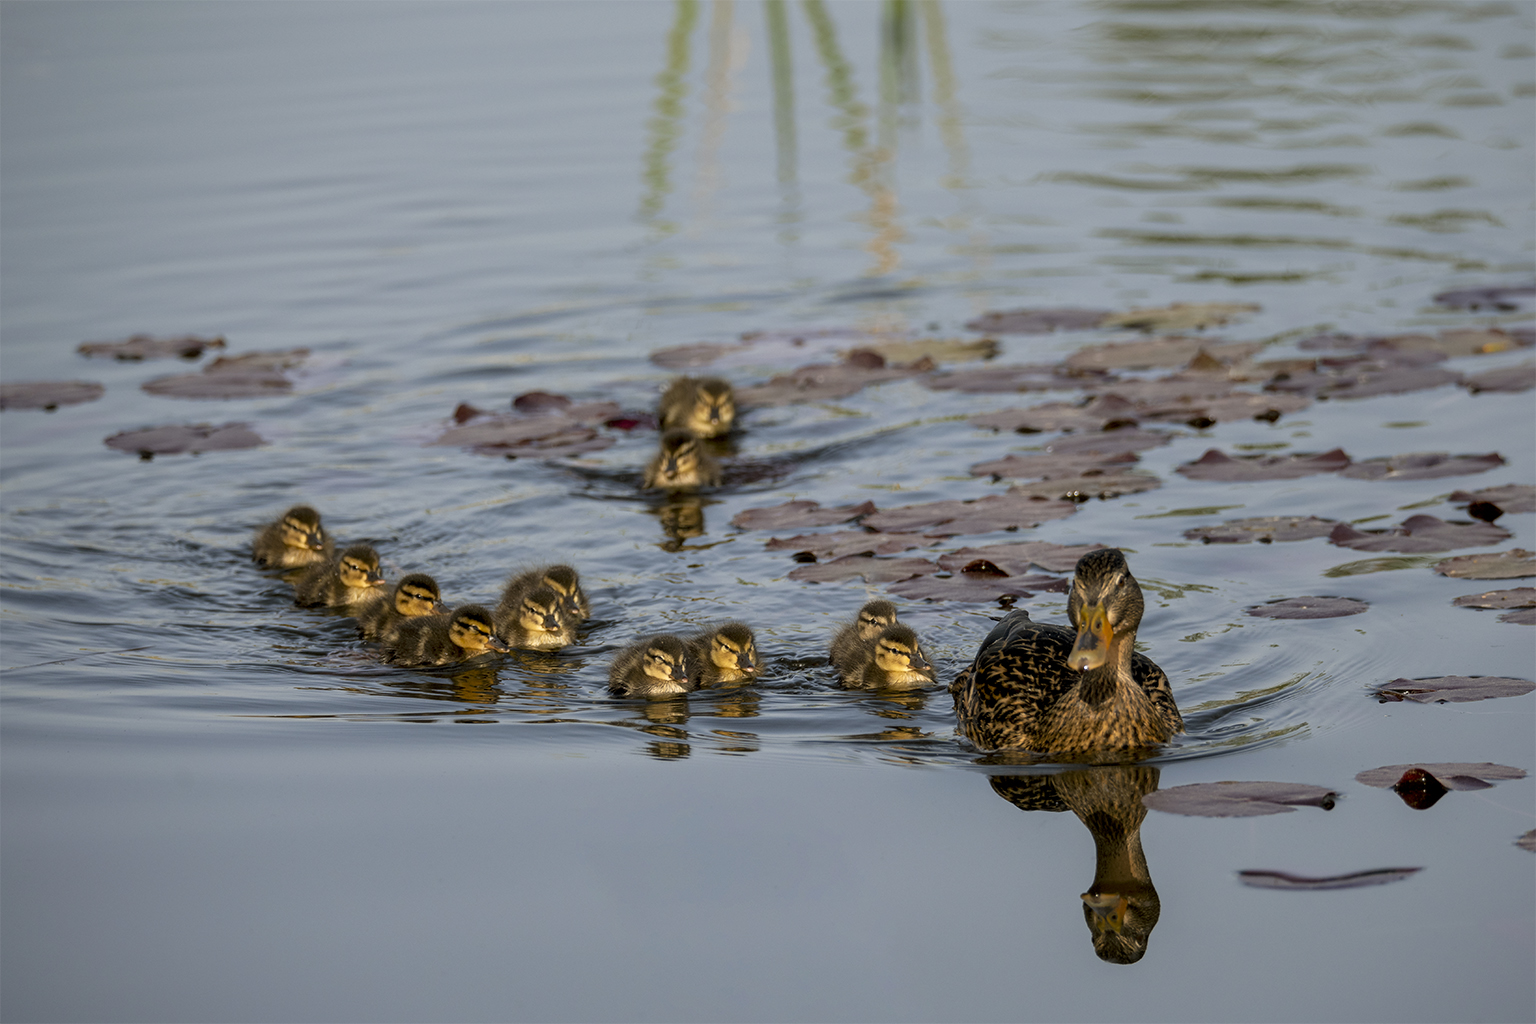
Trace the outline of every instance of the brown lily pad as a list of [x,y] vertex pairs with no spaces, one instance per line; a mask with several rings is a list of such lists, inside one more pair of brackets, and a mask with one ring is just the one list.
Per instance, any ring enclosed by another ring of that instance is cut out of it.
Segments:
[[559,414],[530,416],[500,416],[474,419],[450,428],[428,446],[451,446],[465,448],[477,454],[510,457],[555,458],[605,449],[614,443],[613,439],[572,417]]
[[971,393],[1003,393],[1078,389],[1096,381],[1100,375],[1072,372],[1060,364],[1002,364],[933,374],[923,379],[924,386],[934,390],[956,390]]
[[219,357],[198,373],[157,378],[140,385],[146,392],[167,397],[198,399],[232,399],[265,397],[285,393],[292,389],[292,382],[285,372],[303,363],[309,354],[307,348],[247,353],[236,357]]
[[541,391],[533,391],[516,396],[512,400],[513,410],[527,414],[541,414],[561,412],[573,404],[571,399],[567,396]]
[[1490,392],[1501,392],[1510,393],[1536,389],[1536,362],[1526,362],[1515,365],[1487,370],[1477,374],[1464,377],[1461,383],[1473,393]]
[[1256,394],[1239,392],[1214,398],[1185,400],[1140,408],[1143,421],[1183,423],[1201,430],[1218,423],[1250,419],[1275,422],[1283,415],[1300,411],[1312,404],[1311,399],[1301,395],[1287,394]]
[[1293,891],[1316,891],[1355,888],[1385,884],[1403,880],[1423,869],[1419,867],[1397,867],[1376,869],[1335,876],[1321,877],[1302,876],[1273,871],[1246,870],[1238,872],[1241,883],[1254,888],[1275,889]]
[[1521,308],[1519,300],[1527,296],[1536,295],[1536,285],[1521,285],[1517,286],[1498,286],[1450,290],[1435,295],[1432,300],[1438,305],[1453,309],[1474,310],[1511,311]]
[[861,578],[870,583],[891,582],[933,572],[937,567],[933,562],[919,558],[879,558],[862,555],[849,555],[823,563],[803,565],[791,571],[787,577],[798,581],[825,583]]
[[1142,341],[1106,343],[1084,347],[1063,361],[1068,368],[1080,370],[1143,369],[1184,367],[1203,353],[1219,363],[1230,363],[1249,358],[1261,350],[1263,344],[1251,342],[1218,342],[1208,339],[1168,336]]
[[1090,454],[1064,454],[1052,453],[1023,455],[1015,454],[975,464],[969,468],[971,475],[1027,479],[1045,479],[1114,473],[1130,467],[1139,461],[1139,457],[1130,452],[1107,455]]
[[925,358],[935,363],[970,362],[993,359],[998,353],[1000,347],[994,339],[986,338],[976,340],[933,338],[920,338],[911,340],[883,341],[863,346],[863,350],[875,353],[882,357],[886,365],[897,364],[913,364]]
[[1146,794],[1143,798],[1144,805],[1156,810],[1194,816],[1225,817],[1254,816],[1291,812],[1298,806],[1316,806],[1331,811],[1338,796],[1336,792],[1322,787],[1300,784],[1255,781],[1202,783],[1175,787]]
[[1009,575],[1024,575],[1033,567],[1051,572],[1072,572],[1083,554],[1103,548],[1102,544],[1064,545],[1041,541],[1031,541],[963,548],[940,555],[939,567],[952,572],[960,572],[978,560],[988,562]]
[[1379,395],[1407,393],[1461,382],[1461,375],[1455,371],[1433,366],[1421,367],[1394,367],[1373,371],[1366,371],[1342,378],[1317,393],[1324,397],[1344,399],[1373,397]]
[[199,453],[210,451],[256,448],[266,442],[244,423],[228,423],[216,426],[208,424],[182,425],[169,425],[119,433],[105,439],[104,444],[114,449],[136,453],[146,460],[157,454]]
[[1165,307],[1132,310],[1107,316],[1100,323],[1100,327],[1158,331],[1200,330],[1212,326],[1221,326],[1248,313],[1259,312],[1260,305],[1244,303],[1174,303]]
[[1524,778],[1528,773],[1523,769],[1486,762],[1475,763],[1454,762],[1450,763],[1418,763],[1391,765],[1359,772],[1355,777],[1356,781],[1375,788],[1394,788],[1402,783],[1404,774],[1417,770],[1432,777],[1448,790],[1479,790],[1489,788],[1494,782]]
[[1055,330],[1083,330],[1097,328],[1112,311],[1075,308],[1022,308],[1013,310],[988,312],[964,325],[968,330],[987,333],[1010,334],[1034,334],[1049,333]]
[[1484,522],[1449,523],[1432,516],[1420,514],[1410,517],[1397,527],[1383,531],[1360,531],[1345,523],[1336,524],[1329,536],[1329,542],[1337,546],[1364,551],[1422,552],[1446,551],[1461,547],[1497,544],[1510,537],[1509,532],[1493,524]]
[[1458,556],[1438,562],[1432,567],[1439,574],[1457,578],[1476,579],[1506,579],[1536,576],[1536,555],[1525,549],[1516,548],[1505,552]]
[[1310,619],[1344,617],[1365,612],[1370,607],[1367,602],[1349,598],[1321,596],[1306,596],[1275,601],[1245,609],[1249,615],[1280,619]]
[[1096,498],[1105,500],[1127,494],[1139,493],[1161,487],[1160,479],[1147,473],[1134,471],[1111,472],[1107,471],[1080,476],[1059,478],[1014,485],[1009,492],[1037,498],[1059,499],[1081,503]]
[[1043,522],[1064,518],[1074,513],[1077,507],[1074,502],[1030,497],[1011,490],[1005,493],[968,501],[950,500],[905,506],[874,513],[863,520],[863,525],[884,532],[909,533],[920,532],[938,536],[988,532],[1036,526]]
[[1019,598],[1032,596],[1037,591],[1051,591],[1065,593],[1069,585],[1067,580],[1058,577],[1041,575],[1029,576],[1010,576],[981,572],[962,573],[950,576],[924,575],[892,583],[887,589],[898,596],[915,600],[937,600],[987,603],[1004,596]]
[[1498,487],[1485,488],[1474,491],[1457,490],[1448,497],[1450,502],[1473,504],[1490,504],[1496,506],[1501,513],[1519,513],[1536,511],[1536,486],[1511,484]]
[[0,409],[40,409],[52,412],[60,406],[78,404],[98,400],[105,391],[100,383],[81,381],[61,382],[21,382],[0,384]]
[[1520,587],[1510,589],[1489,591],[1477,594],[1459,596],[1452,601],[1454,606],[1484,609],[1515,609],[1536,608],[1536,587]]
[[1484,472],[1504,464],[1506,460],[1497,453],[1474,455],[1465,454],[1452,456],[1447,453],[1412,453],[1403,455],[1369,459],[1353,463],[1341,471],[1342,476],[1361,479],[1419,480]]
[[1508,612],[1499,616],[1498,621],[1514,624],[1531,625],[1536,625],[1536,608],[1526,608]]
[[1198,460],[1178,466],[1175,471],[1191,479],[1230,482],[1288,479],[1342,470],[1350,464],[1349,457],[1339,448],[1324,453],[1307,455],[1300,454],[1234,459],[1215,449],[1208,449]]
[[1310,516],[1270,516],[1245,518],[1228,521],[1220,525],[1197,527],[1184,531],[1183,535],[1186,539],[1199,540],[1209,543],[1289,542],[1328,536],[1338,521]]
[[168,338],[155,338],[146,334],[136,334],[124,341],[110,342],[89,342],[78,345],[77,352],[88,357],[108,357],[123,361],[132,361],[176,357],[187,359],[197,359],[208,349],[224,349],[227,341],[221,336],[206,338],[190,335]]
[[1412,334],[1370,339],[1366,350],[1372,352],[1391,350],[1404,353],[1417,352],[1428,352],[1447,358],[1492,354],[1527,347],[1518,337],[1496,328],[1461,328],[1442,331],[1438,335]]
[[1513,844],[1522,849],[1532,852],[1536,852],[1536,828],[1523,834]]
[[898,534],[861,531],[840,531],[826,534],[806,534],[788,538],[771,538],[764,546],[771,550],[786,550],[795,552],[797,556],[808,554],[814,559],[838,558],[852,554],[889,555],[919,547],[929,546],[936,543],[936,539],[919,534]]
[[1070,435],[1051,439],[1043,445],[1044,451],[1056,455],[1084,455],[1107,456],[1143,451],[1168,444],[1172,439],[1172,433],[1127,428],[1110,431]]
[[1137,425],[1140,413],[1134,404],[1116,395],[1109,394],[1095,396],[1083,405],[1064,402],[1046,403],[1029,408],[1002,410],[970,417],[967,422],[979,428],[1030,433],[1053,431],[1097,431]]
[[732,518],[729,524],[740,529],[800,529],[845,523],[876,512],[875,504],[868,501],[853,505],[823,508],[815,500],[791,500],[776,506],[747,509]]
[[751,407],[777,406],[830,401],[848,397],[871,385],[922,375],[932,370],[935,364],[928,358],[903,366],[881,365],[865,365],[868,361],[856,358],[837,364],[814,364],[800,367],[787,374],[774,377],[766,384],[737,389],[736,394],[739,403]]
[[1408,700],[1420,703],[1459,703],[1506,697],[1520,696],[1536,689],[1536,683],[1526,680],[1508,677],[1474,676],[1445,676],[1416,679],[1399,678],[1378,689],[1375,694],[1382,703]]

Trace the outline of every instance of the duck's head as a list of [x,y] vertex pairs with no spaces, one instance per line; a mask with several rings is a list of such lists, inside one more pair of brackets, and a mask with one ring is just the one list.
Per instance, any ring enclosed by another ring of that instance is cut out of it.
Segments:
[[874,664],[883,671],[894,674],[917,674],[933,678],[933,668],[921,649],[915,632],[909,627],[897,624],[885,627],[875,640]]
[[394,609],[402,616],[411,617],[427,615],[443,610],[440,600],[440,591],[434,579],[429,574],[413,573],[402,578],[397,584],[394,591]]
[[379,571],[379,559],[375,550],[369,545],[356,545],[346,549],[340,556],[338,572],[341,580],[345,586],[353,588],[367,588],[382,585],[384,578]]
[[581,590],[577,573],[570,565],[559,564],[546,568],[542,577],[542,582],[557,594],[563,609],[567,615],[579,612]]
[[729,432],[733,425],[736,412],[733,388],[729,382],[718,378],[706,378],[699,381],[695,394],[695,404],[688,417],[688,423],[700,436],[717,436]]
[[318,551],[324,549],[325,541],[319,513],[312,507],[305,505],[291,507],[283,516],[280,522],[280,535],[285,546],[306,550]]
[[684,687],[688,686],[686,667],[686,647],[679,638],[669,635],[658,635],[646,641],[646,649],[640,663],[643,674],[650,678]]
[[661,439],[658,479],[663,482],[682,479],[691,479],[699,473],[701,462],[701,452],[698,439],[690,430],[674,429],[665,432]]
[[755,638],[751,629],[743,623],[733,622],[717,628],[709,637],[709,658],[717,668],[744,673],[755,673],[759,667],[755,646]]
[[1154,888],[1145,886],[1134,892],[1104,892],[1092,891],[1082,894],[1085,920],[1089,927],[1096,955],[1107,962],[1122,964],[1136,963],[1144,956],[1151,931],[1156,925],[1160,916],[1160,901]]
[[561,596],[550,586],[542,584],[528,591],[522,598],[517,614],[519,627],[530,633],[559,633],[564,629],[565,618]]
[[897,609],[891,601],[877,599],[868,602],[859,610],[856,626],[860,640],[870,640],[876,637],[887,627],[897,624]]
[[466,605],[454,611],[449,621],[448,632],[450,641],[460,648],[477,654],[487,652],[505,652],[509,650],[508,645],[496,635],[492,614],[481,605]]
[[1078,671],[1100,668],[1106,663],[1112,644],[1122,639],[1126,642],[1133,640],[1144,610],[1143,596],[1138,583],[1131,574],[1123,554],[1117,549],[1107,548],[1090,551],[1078,561],[1068,603],[1068,618],[1077,631],[1076,641],[1068,658],[1068,666]]

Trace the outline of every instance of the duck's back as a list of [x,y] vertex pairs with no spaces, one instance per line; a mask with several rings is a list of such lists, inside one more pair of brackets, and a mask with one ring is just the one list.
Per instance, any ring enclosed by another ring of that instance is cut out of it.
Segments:
[[446,614],[435,614],[401,619],[392,645],[386,653],[387,660],[405,666],[440,664],[448,648],[458,649],[449,640],[449,628],[450,616]]

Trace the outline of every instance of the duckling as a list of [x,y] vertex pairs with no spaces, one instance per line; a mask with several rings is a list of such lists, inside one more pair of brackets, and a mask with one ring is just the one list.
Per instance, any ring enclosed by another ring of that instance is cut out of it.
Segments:
[[365,544],[346,548],[334,562],[310,567],[294,582],[297,605],[306,606],[358,607],[383,597],[378,588],[385,580],[378,570],[379,560],[374,548]]
[[884,627],[875,638],[856,649],[860,657],[850,660],[846,668],[841,669],[843,685],[850,688],[914,688],[933,683],[935,677],[933,668],[921,648],[915,632],[905,625],[897,624]]
[[842,670],[845,665],[860,657],[859,649],[874,639],[885,627],[897,624],[898,618],[896,607],[889,601],[877,599],[867,602],[859,611],[854,621],[846,625],[835,634],[830,646],[830,663]]
[[590,618],[590,607],[575,569],[568,565],[559,564],[538,567],[514,574],[504,587],[498,611],[519,605],[524,594],[540,585],[547,586],[555,591],[560,599],[564,617],[574,625]]
[[675,427],[687,429],[700,438],[713,438],[723,436],[732,430],[736,413],[734,394],[731,384],[723,379],[682,377],[674,381],[660,399],[659,418],[663,430]]
[[685,429],[669,429],[662,435],[659,451],[645,469],[643,485],[647,489],[692,489],[702,486],[714,486],[720,483],[721,473],[718,461],[704,449],[695,435]]
[[761,667],[756,653],[754,632],[744,623],[732,621],[684,639],[688,654],[688,676],[695,686],[700,688],[722,683],[734,683],[754,678]]
[[562,596],[546,584],[539,584],[516,594],[509,592],[498,606],[495,617],[497,631],[513,648],[548,650],[567,646],[575,640],[575,624],[565,614]]
[[414,573],[404,577],[396,584],[391,600],[371,602],[356,615],[359,635],[365,639],[376,640],[388,645],[396,639],[400,627],[407,619],[443,612],[438,585],[430,575]]
[[252,544],[253,559],[263,566],[289,568],[312,565],[329,561],[333,557],[334,549],[333,543],[322,527],[319,513],[309,505],[299,505],[291,508],[279,519],[263,527],[255,534]]
[[618,696],[653,698],[679,695],[695,688],[687,672],[688,653],[686,643],[674,635],[658,634],[644,639],[620,651],[615,657],[609,671],[609,691]]
[[493,617],[489,610],[480,605],[465,605],[448,614],[439,614],[411,617],[401,622],[394,643],[385,652],[386,661],[405,666],[429,666],[449,664],[467,660],[489,652],[502,653],[508,651],[508,646],[496,631]]
[[1069,754],[1152,746],[1184,730],[1165,672],[1132,648],[1144,608],[1142,593],[1121,551],[1101,548],[1084,555],[1077,564],[1068,603],[1068,618],[1073,628],[1034,623],[1022,609],[1005,616],[983,642],[974,661],[950,686],[961,733],[982,749],[1012,748]]

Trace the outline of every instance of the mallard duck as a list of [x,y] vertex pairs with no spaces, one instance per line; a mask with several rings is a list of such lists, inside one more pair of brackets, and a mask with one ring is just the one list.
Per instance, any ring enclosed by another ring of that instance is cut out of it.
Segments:
[[905,625],[895,624],[884,627],[873,639],[851,649],[852,654],[843,665],[838,666],[843,685],[850,688],[901,689],[918,687],[934,683],[934,669],[922,650],[915,632]]
[[652,698],[678,695],[695,688],[687,673],[687,646],[681,638],[667,634],[659,634],[644,639],[621,650],[615,657],[609,672],[609,690],[617,696]]
[[720,466],[713,456],[705,450],[695,435],[685,429],[669,429],[662,434],[659,450],[645,469],[643,483],[645,489],[668,489],[681,490],[718,485],[721,478]]
[[973,663],[950,685],[961,733],[982,749],[1012,748],[1072,754],[1098,750],[1137,748],[1164,742],[1184,728],[1165,673],[1153,662],[1132,649],[1144,606],[1142,594],[1120,550],[1098,549],[1083,556],[1077,564],[1068,604],[1068,617],[1074,629],[1031,621],[1026,611],[1017,610],[1004,617],[983,642]]
[[287,510],[281,518],[261,528],[254,536],[252,546],[253,559],[261,565],[282,568],[307,566],[330,561],[334,553],[333,543],[322,527],[319,513],[308,505],[298,505]]
[[385,580],[378,570],[380,560],[374,549],[367,545],[355,545],[344,550],[336,560],[326,564],[313,566],[304,572],[294,583],[296,603],[302,606],[325,606],[355,608],[383,597],[378,589]]
[[496,632],[493,615],[480,605],[465,605],[448,614],[438,614],[408,618],[401,623],[392,646],[386,650],[386,660],[404,666],[430,666],[450,664],[470,659],[486,653],[504,653],[510,648]]
[[359,636],[389,644],[393,642],[402,623],[408,619],[443,612],[438,586],[431,576],[414,572],[402,578],[396,585],[390,600],[372,602],[357,613]]
[[573,567],[563,564],[536,567],[514,574],[504,586],[498,610],[498,616],[504,614],[503,609],[515,608],[520,605],[524,596],[538,586],[546,586],[554,590],[559,598],[565,618],[575,625],[590,618],[590,607],[576,571]]
[[495,616],[497,631],[513,648],[547,650],[567,646],[575,640],[576,624],[566,616],[561,595],[548,585],[541,583],[505,598],[498,606]]
[[867,602],[859,611],[855,619],[841,628],[834,636],[830,648],[830,663],[842,670],[843,666],[860,657],[859,649],[872,641],[885,627],[897,624],[898,614],[895,605],[889,601],[878,599]]
[[723,683],[734,683],[754,678],[760,667],[756,652],[754,632],[744,623],[732,621],[689,637],[685,641],[688,653],[688,676],[696,687],[705,687]]
[[729,433],[733,426],[736,413],[734,394],[731,384],[723,379],[682,377],[674,381],[663,395],[659,405],[659,418],[662,428],[684,428],[701,438],[719,437]]

